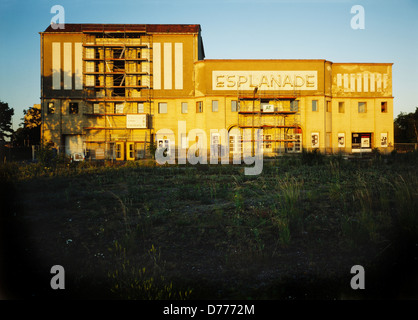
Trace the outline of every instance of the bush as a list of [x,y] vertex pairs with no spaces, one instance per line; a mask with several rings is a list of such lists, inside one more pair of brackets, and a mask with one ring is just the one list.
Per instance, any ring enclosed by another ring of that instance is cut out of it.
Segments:
[[302,162],[302,164],[310,165],[315,165],[322,164],[324,156],[320,153],[319,149],[315,149],[312,151],[308,151],[304,149],[302,152],[302,158],[301,156]]

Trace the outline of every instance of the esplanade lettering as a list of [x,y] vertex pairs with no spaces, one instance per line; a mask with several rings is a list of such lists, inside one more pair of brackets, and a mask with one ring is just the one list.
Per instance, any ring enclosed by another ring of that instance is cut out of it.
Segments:
[[230,71],[212,71],[212,90],[254,90],[256,87],[260,90],[317,90],[318,84],[317,71]]

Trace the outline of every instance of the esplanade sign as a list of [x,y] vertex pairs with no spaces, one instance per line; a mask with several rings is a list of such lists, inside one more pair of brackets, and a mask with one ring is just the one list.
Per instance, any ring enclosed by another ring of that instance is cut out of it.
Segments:
[[291,91],[296,90],[317,90],[318,82],[317,71],[238,71],[231,70],[227,71],[212,71],[212,90],[254,90],[256,87],[260,90],[287,90]]

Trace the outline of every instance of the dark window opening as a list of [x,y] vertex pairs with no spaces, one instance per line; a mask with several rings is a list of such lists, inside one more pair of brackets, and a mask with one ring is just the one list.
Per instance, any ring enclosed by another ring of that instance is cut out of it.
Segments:
[[124,71],[125,69],[125,61],[121,60],[115,60],[117,61],[113,61],[113,71],[117,72],[118,71]]
[[387,113],[388,109],[387,111],[387,102],[381,102],[381,112],[383,113]]
[[197,103],[196,101],[196,112],[198,113],[202,113],[203,111],[203,103],[202,101],[198,101]]
[[114,49],[113,52],[113,58],[116,59],[120,59],[124,58],[124,50],[122,49]]
[[79,108],[78,103],[70,103],[69,106],[69,113],[72,114],[78,114]]
[[114,88],[113,92],[113,96],[125,96],[125,88],[121,87],[123,88]]
[[55,107],[53,102],[49,102],[48,104],[47,111],[48,114],[54,114],[55,112]]
[[352,133],[352,149],[371,149],[372,138],[372,134],[370,133]]
[[115,86],[122,86],[124,82],[124,77],[122,76],[115,76],[113,80],[114,87]]

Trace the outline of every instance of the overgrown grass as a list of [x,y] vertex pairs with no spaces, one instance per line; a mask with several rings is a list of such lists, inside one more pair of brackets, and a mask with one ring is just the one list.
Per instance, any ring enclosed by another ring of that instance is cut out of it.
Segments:
[[[285,157],[264,163],[262,175],[251,177],[244,175],[242,166],[224,165],[192,166],[188,165],[158,166],[153,162],[114,163],[110,162],[58,163],[49,167],[44,164],[19,165],[12,163],[0,164],[1,181],[11,181],[17,186],[28,186],[25,195],[30,200],[35,189],[44,189],[45,196],[37,206],[45,212],[54,212],[65,209],[80,220],[80,225],[68,229],[68,223],[56,222],[62,233],[71,233],[67,237],[74,240],[79,233],[84,235],[80,241],[86,261],[92,258],[91,269],[99,251],[109,253],[102,263],[107,272],[106,277],[110,282],[108,289],[118,298],[141,299],[181,299],[206,297],[196,284],[204,272],[217,279],[247,277],[259,272],[256,261],[275,265],[285,252],[301,250],[301,244],[315,250],[355,251],[364,246],[370,246],[378,253],[399,237],[406,237],[408,241],[418,243],[418,200],[417,155],[375,155],[368,159],[347,160],[339,155],[330,157],[305,153],[297,157]],[[311,256],[307,269],[315,264]],[[241,297],[238,290],[232,295]]]

